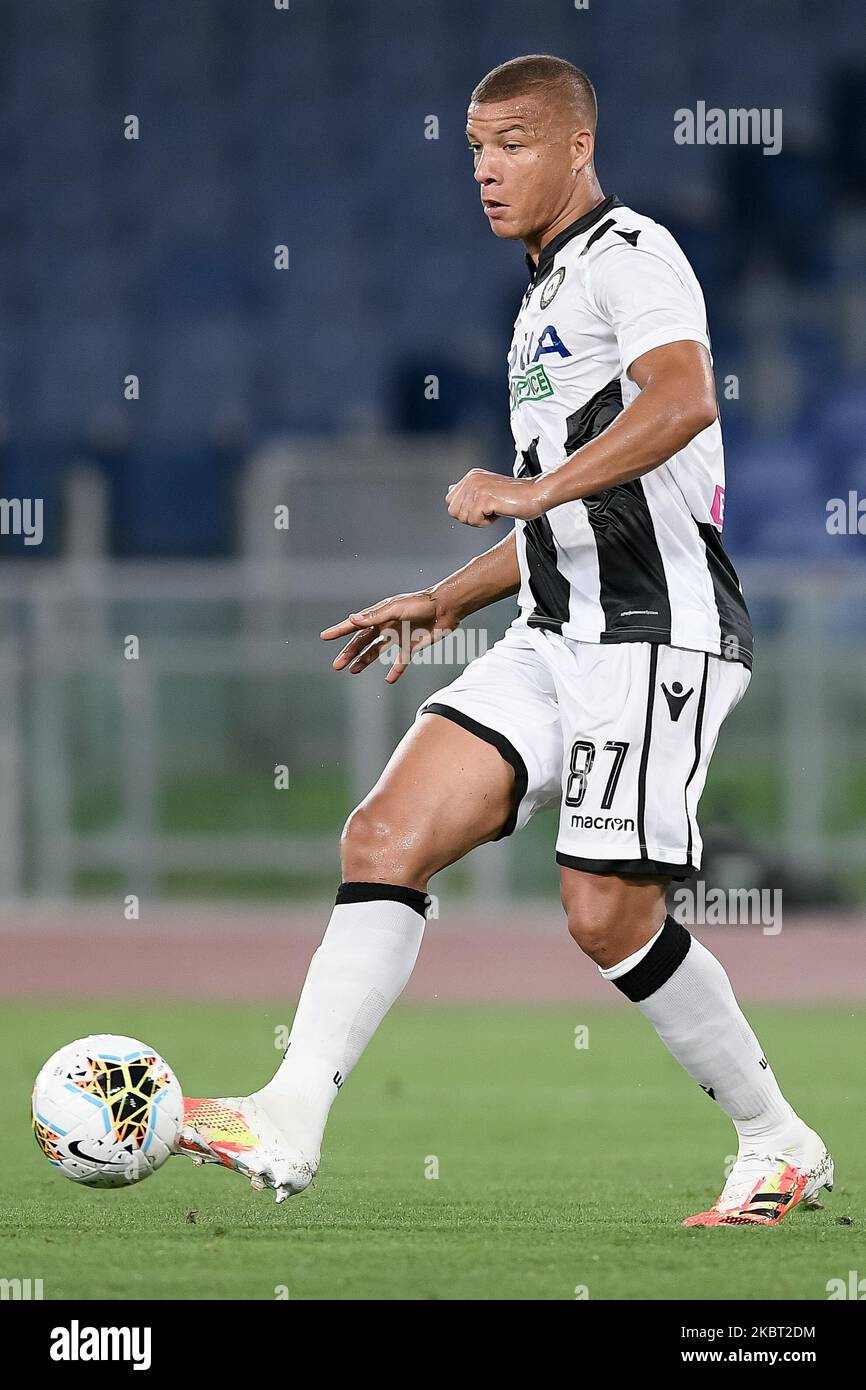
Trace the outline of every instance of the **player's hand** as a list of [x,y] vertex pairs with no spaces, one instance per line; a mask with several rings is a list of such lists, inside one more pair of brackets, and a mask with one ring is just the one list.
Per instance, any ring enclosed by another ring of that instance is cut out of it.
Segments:
[[536,479],[510,479],[496,473],[480,469],[472,469],[457,483],[450,486],[446,494],[447,509],[450,516],[469,526],[488,526],[500,517],[510,517],[528,520],[541,515],[544,509],[539,496]]
[[446,612],[427,590],[390,597],[364,610],[349,614],[343,621],[321,631],[322,640],[329,641],[352,634],[350,640],[333,661],[333,668],[338,671],[348,667],[352,675],[360,673],[383,653],[393,647],[396,651],[393,663],[386,677],[387,683],[394,683],[402,674],[414,652],[439,640],[459,625],[457,617]]

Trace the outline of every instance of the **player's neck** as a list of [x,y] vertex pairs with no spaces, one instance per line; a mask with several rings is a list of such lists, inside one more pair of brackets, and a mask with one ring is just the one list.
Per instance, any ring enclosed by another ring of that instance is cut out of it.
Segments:
[[536,264],[541,251],[561,232],[591,211],[604,199],[604,194],[597,180],[594,176],[589,183],[580,189],[576,189],[567,206],[559,216],[545,228],[523,240],[527,252]]

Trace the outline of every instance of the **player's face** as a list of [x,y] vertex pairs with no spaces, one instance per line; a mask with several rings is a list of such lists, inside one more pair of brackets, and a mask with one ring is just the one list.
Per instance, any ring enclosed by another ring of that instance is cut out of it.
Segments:
[[557,219],[564,210],[573,191],[574,144],[572,132],[534,97],[524,97],[502,102],[469,105],[467,139],[474,158],[475,178],[480,187],[483,208],[494,234],[502,238],[534,239]]

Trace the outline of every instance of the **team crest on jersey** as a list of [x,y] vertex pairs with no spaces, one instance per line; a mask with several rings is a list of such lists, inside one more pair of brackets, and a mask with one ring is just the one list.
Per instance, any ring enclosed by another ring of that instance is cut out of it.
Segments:
[[555,296],[562,283],[566,272],[564,267],[561,267],[549,277],[542,291],[540,298],[540,307],[546,308]]
[[543,365],[539,363],[530,367],[524,374],[512,374],[509,379],[511,410],[516,410],[523,401],[542,399],[553,395],[554,391]]

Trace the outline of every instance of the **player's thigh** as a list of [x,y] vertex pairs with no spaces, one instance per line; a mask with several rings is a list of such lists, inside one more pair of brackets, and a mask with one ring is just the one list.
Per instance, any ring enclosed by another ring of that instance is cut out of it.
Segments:
[[424,879],[486,841],[502,838],[523,826],[538,807],[558,798],[562,745],[554,679],[530,637],[510,628],[500,641],[466,667],[456,679],[427,698],[418,709],[415,722],[398,747],[375,788],[349,820],[343,846],[344,877],[362,877],[361,867],[377,882],[390,873],[403,875],[395,881],[421,886]]
[[515,772],[494,747],[451,720],[430,713],[411,726],[395,750],[374,788],[350,817],[342,840],[343,879],[393,877],[393,881],[423,886],[429,876],[462,857],[473,848],[497,836],[510,815]]

